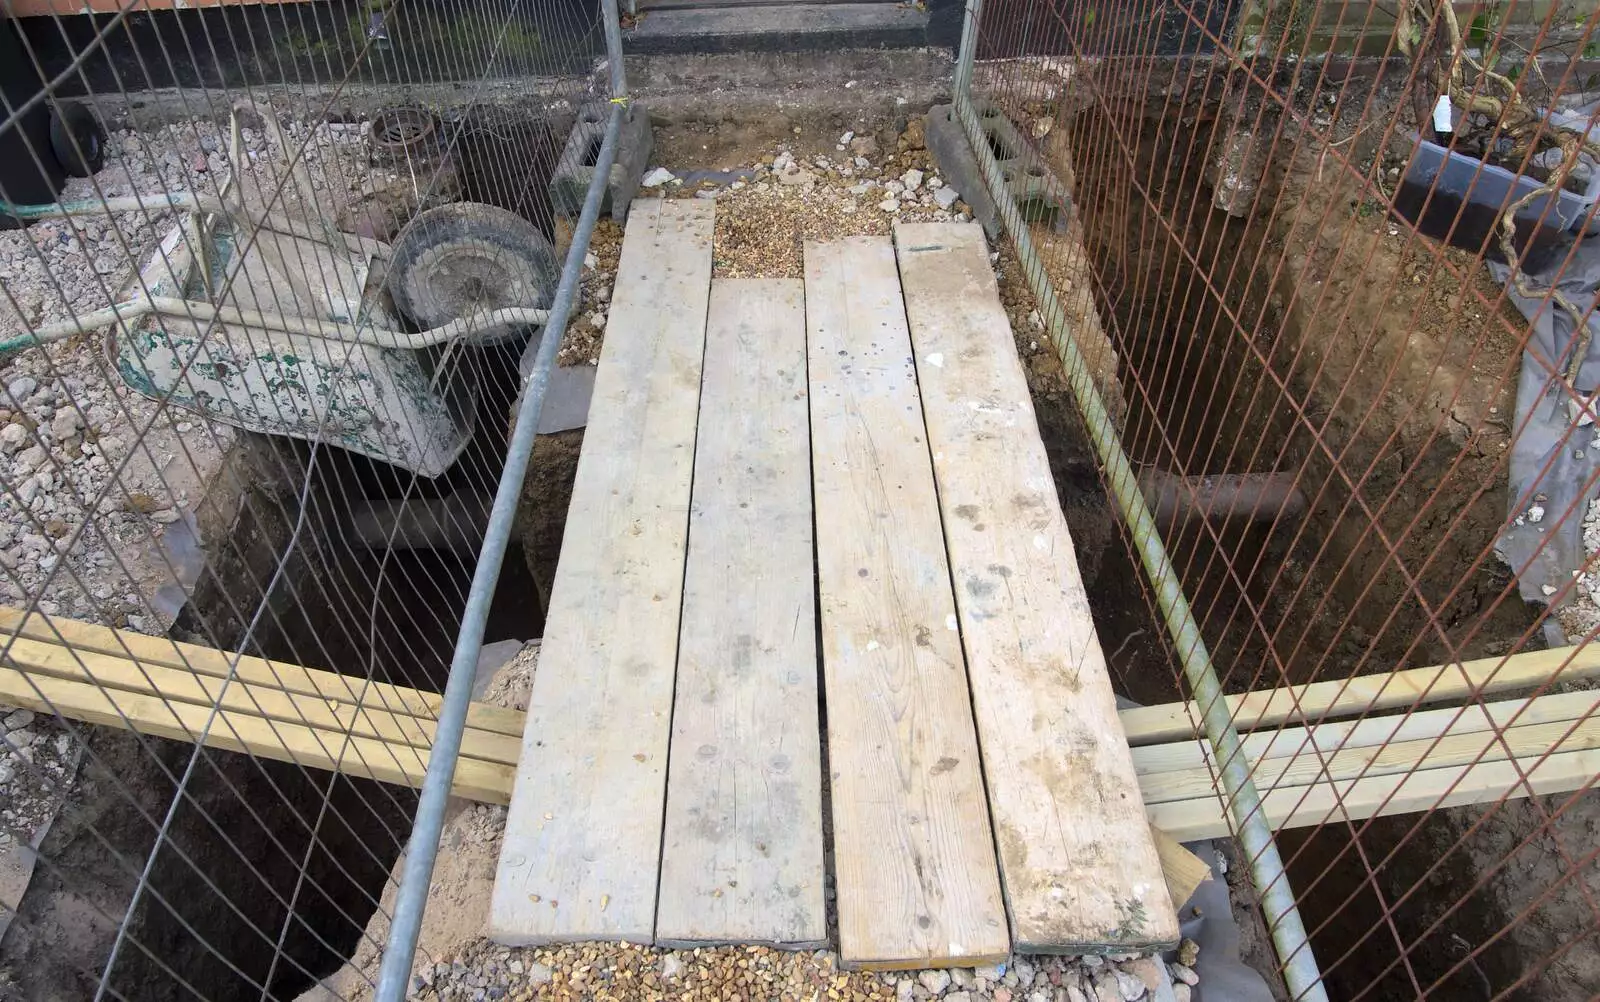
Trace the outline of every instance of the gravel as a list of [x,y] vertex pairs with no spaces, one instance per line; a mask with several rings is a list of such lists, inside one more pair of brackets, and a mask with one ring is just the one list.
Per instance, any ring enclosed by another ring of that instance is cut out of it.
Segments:
[[[876,138],[856,135],[839,143],[849,155],[813,155],[803,162],[785,141],[773,144],[770,151],[749,163],[710,170],[687,165],[651,168],[642,180],[646,196],[711,199],[717,201],[713,275],[717,277],[802,277],[805,240],[829,240],[851,235],[891,233],[894,221],[970,221],[970,212],[956,190],[939,178],[930,156],[914,132],[902,136],[896,152],[881,157]],[[580,299],[556,359],[560,365],[597,365],[603,345],[604,327],[621,251],[624,229],[604,218],[594,231],[582,278]]]
[[836,955],[830,951],[788,952],[760,946],[729,946],[673,951],[623,943],[591,943],[510,949],[483,939],[465,944],[453,957],[417,965],[408,998],[431,1002],[450,1000],[592,1000],[604,1002],[638,999],[752,1000],[870,1002],[1148,1002],[1170,995],[1187,998],[1193,970],[1142,957],[1100,958],[1034,957],[973,969],[878,972],[840,970]]
[[[53,715],[0,705],[0,904],[0,937],[15,914],[11,910],[21,902],[37,860],[35,852],[44,839],[73,786],[82,746]],[[0,970],[0,996],[12,972]]]
[[910,131],[901,138],[894,153],[881,154],[875,137],[856,135],[838,144],[849,151],[836,156],[812,155],[802,163],[788,142],[778,142],[751,163],[723,169],[724,175],[753,178],[724,184],[706,178],[697,185],[675,184],[662,189],[667,197],[694,197],[703,192],[715,193],[717,205],[713,273],[715,277],[802,278],[803,248],[806,240],[825,241],[853,235],[888,235],[896,221],[958,221],[972,218],[957,192],[945,184],[918,136]]
[[0,706],[0,788],[0,850],[9,850],[21,845],[36,845],[45,827],[55,816],[76,764],[77,751],[71,736],[53,716],[21,709]]
[[[106,306],[121,290],[179,214],[153,211],[75,217],[71,220],[46,220],[22,230],[0,231],[0,266],[5,276],[5,295],[0,296],[0,336],[11,337],[35,326]],[[70,178],[59,197],[63,202],[187,191],[213,194],[226,175],[224,130],[211,121],[197,119],[148,132],[113,130],[106,135],[105,168],[91,179]],[[292,145],[306,144],[304,163],[317,195],[317,206],[289,204],[285,207],[305,216],[327,214],[375,186],[390,183],[394,176],[369,167],[360,123],[319,123],[313,129],[294,121],[285,130]],[[282,158],[257,130],[245,130],[256,185],[271,184],[281,170]],[[298,197],[286,194],[286,203],[298,203]]]
[[603,341],[603,332],[623,242],[623,228],[607,217],[599,220],[593,233],[581,278],[579,301],[564,336],[556,358],[559,365],[597,365]]
[[1557,609],[1555,614],[1570,643],[1582,643],[1589,634],[1600,628],[1600,562],[1595,559],[1600,550],[1600,498],[1591,498],[1585,510],[1582,525],[1585,571],[1579,574],[1569,600]]

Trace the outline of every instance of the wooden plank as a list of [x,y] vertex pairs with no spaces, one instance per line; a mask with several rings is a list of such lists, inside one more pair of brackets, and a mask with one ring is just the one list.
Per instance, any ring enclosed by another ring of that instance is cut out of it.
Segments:
[[1116,701],[1007,316],[1001,303],[981,226],[945,223],[897,225],[895,243],[961,627],[1014,945],[1023,952],[1122,952],[1174,946],[1179,938],[1177,917],[1138,796],[1138,777],[1117,716]]
[[[1380,745],[1438,735],[1445,731],[1460,734],[1497,730],[1508,726],[1578,720],[1596,711],[1596,694],[1581,691],[1530,698],[1511,699],[1352,721],[1331,721],[1307,727],[1290,727],[1246,733],[1240,737],[1244,756],[1252,762],[1357,747]],[[1182,741],[1134,748],[1133,759],[1140,775],[1203,769],[1216,760],[1207,741]]]
[[[1319,824],[1336,806],[1336,791],[1345,797],[1341,815],[1355,819],[1494,801],[1508,791],[1514,799],[1528,794],[1518,783],[1517,768],[1529,773],[1536,794],[1555,794],[1583,788],[1600,770],[1600,754],[1593,750],[1596,738],[1592,724],[1555,747],[1555,754],[1534,767],[1554,743],[1549,734],[1507,734],[1518,762],[1514,768],[1497,741],[1477,764],[1434,767],[1455,752],[1446,745],[1442,754],[1413,759],[1418,771],[1354,779],[1323,780],[1300,786],[1281,786],[1264,794],[1265,808],[1276,829]],[[415,787],[420,784],[427,760],[419,750],[306,726],[269,721],[245,712],[224,710],[214,724],[207,746]],[[193,740],[204,727],[210,708],[168,699],[159,694],[126,691],[0,667],[0,702],[88,722],[179,740]],[[1229,835],[1221,800],[1213,794],[1150,806],[1150,820],[1174,839],[1191,840]],[[490,803],[507,803],[514,771],[512,765],[469,759],[459,762],[452,787],[455,795]]]
[[632,205],[601,359],[552,593],[540,663],[530,695],[523,749],[491,906],[490,935],[507,944],[600,939],[648,942],[653,938],[666,773],[693,458],[711,267],[713,205],[704,200],[636,200]]
[[[1600,676],[1600,644],[1566,647],[1480,659],[1452,665],[1433,666],[1228,696],[1228,705],[1240,732],[1287,722],[1309,722],[1376,709],[1416,706],[1469,698],[1476,689],[1484,696],[1534,688],[1557,679],[1566,681]],[[1129,743],[1135,746],[1198,736],[1194,721],[1200,720],[1200,708],[1191,701],[1125,710],[1120,715]]]
[[1151,825],[1150,829],[1151,837],[1160,858],[1164,880],[1171,900],[1180,908],[1187,902],[1202,883],[1212,877],[1210,866],[1166,832]]
[[[1530,771],[1560,735],[1514,732],[1507,737],[1519,756],[1514,768],[1498,741],[1477,765],[1439,766],[1461,756],[1451,745],[1436,746],[1414,759],[1416,770],[1352,781],[1353,770],[1337,780],[1322,778],[1306,786],[1281,785],[1266,795],[1269,816],[1279,828],[1311,825],[1327,818],[1336,790],[1344,792],[1343,815],[1352,819],[1493,801],[1509,790],[1513,798],[1528,795],[1517,783],[1516,767]],[[158,690],[94,686],[86,675],[71,678],[14,666],[0,668],[0,701],[88,722],[182,740],[193,740],[204,724],[211,706],[171,699]],[[225,710],[214,726],[210,746],[414,786],[420,782],[425,760],[412,745],[389,746],[358,734],[350,745],[349,732],[273,721],[242,710]],[[1176,900],[1192,866],[1170,855],[1168,842],[1229,835],[1219,797],[1210,792],[1202,796],[1150,806],[1149,815],[1173,831],[1153,830],[1169,888]],[[1571,750],[1595,743],[1591,721],[1585,731],[1568,738],[1533,774],[1533,788],[1541,795],[1582,789],[1600,769],[1595,752]],[[473,753],[480,731],[468,729],[466,757],[454,776],[454,795],[500,804],[509,801],[514,763],[491,758],[500,752]],[[1571,700],[1593,700],[1594,693],[1581,692],[1540,697],[1527,706],[1519,720],[1542,723],[1572,719]],[[1514,709],[1529,701],[1514,700],[1488,704],[1487,712],[1494,721],[1508,720]],[[356,690],[363,680],[340,677],[339,689]],[[59,619],[51,621],[65,632],[82,623]],[[1458,721],[1456,727],[1476,727],[1475,714]],[[65,655],[51,654],[39,661],[59,665]],[[128,634],[127,638],[162,643],[154,638]],[[117,672],[137,671],[141,665],[130,665]],[[418,693],[432,701],[436,694]]]
[[[1508,745],[1512,754],[1530,754],[1559,745],[1564,750],[1577,751],[1600,747],[1600,719],[1587,714],[1579,720],[1514,726],[1501,731],[1445,731],[1442,735],[1379,745],[1318,751],[1309,747],[1289,758],[1257,761],[1253,769],[1255,785],[1262,794],[1280,788],[1307,786],[1323,780],[1354,780],[1359,776],[1374,777],[1407,773],[1426,761],[1426,768],[1437,769],[1469,764],[1480,759],[1505,758]],[[1141,775],[1139,785],[1146,806],[1190,800],[1211,796],[1216,787],[1209,769]]]
[[[436,719],[443,695],[310,668],[127,631],[121,631],[62,617],[45,617],[0,605],[0,632],[45,643],[65,645],[75,650],[109,655],[219,678],[229,677],[303,694],[430,720]],[[521,712],[476,702],[469,711],[467,722],[470,727],[521,738],[525,717]]]
[[[1508,792],[1513,799],[1529,795],[1518,779],[1518,768],[1531,775],[1533,790],[1541,796],[1585,788],[1600,771],[1600,753],[1572,748],[1594,745],[1593,731],[1564,741],[1536,768],[1553,743],[1546,735],[1529,742],[1514,733],[1509,736],[1518,759],[1514,767],[1497,741],[1478,764],[1436,768],[1432,754],[1415,760],[1416,772],[1337,780],[1322,779],[1304,786],[1281,786],[1265,794],[1266,811],[1276,829],[1321,823],[1337,805],[1342,817],[1354,819],[1495,801]],[[395,749],[359,737],[347,745],[344,733],[266,721],[246,713],[225,710],[214,725],[208,746],[317,768],[332,769],[414,787],[420,784],[426,760],[410,747]],[[97,724],[180,740],[193,740],[204,726],[210,708],[167,700],[159,694],[116,690],[0,666],[0,702]],[[1150,806],[1149,815],[1170,840],[1224,837],[1230,833],[1220,798],[1212,794]],[[514,770],[512,764],[462,760],[453,780],[453,795],[493,803],[508,802]],[[1165,856],[1169,889],[1184,879],[1182,869]],[[1344,796],[1342,807],[1337,804],[1336,791]]]
[[[1588,787],[1600,773],[1600,751],[1588,750],[1546,754],[1546,748],[1534,748],[1512,760],[1490,756],[1475,764],[1342,781],[1326,780],[1300,787],[1282,787],[1263,796],[1263,810],[1275,830],[1316,825],[1326,820],[1361,819],[1483,803],[1568,792]],[[1152,822],[1170,835],[1186,841],[1231,835],[1222,801],[1214,796],[1153,806],[1149,812]]]
[[[415,748],[298,725],[270,721],[249,713],[227,710],[218,712],[206,742],[207,746],[419,788],[426,768],[427,755]],[[204,731],[212,708],[168,699],[160,695],[113,689],[0,667],[0,702],[97,724],[178,740],[195,741]],[[453,793],[484,802],[507,802],[514,766],[471,759],[460,759],[453,780]]]
[[717,281],[712,284],[691,512],[656,932],[657,944],[748,942],[814,947],[826,941],[812,529],[803,282],[794,279]]
[[854,965],[921,967],[981,964],[1007,955],[1008,939],[935,490],[892,246],[886,237],[855,237],[827,244],[806,243],[805,260],[814,493],[835,865],[841,958]]
[[[29,674],[49,676],[123,691],[151,694],[168,700],[206,707],[217,705],[256,717],[330,731],[336,735],[351,734],[424,751],[430,750],[436,728],[435,722],[347,702],[288,692],[278,688],[237,679],[230,682],[214,676],[21,639],[12,641],[3,661]],[[516,738],[471,728],[464,734],[461,755],[515,766],[520,746]]]
[[[430,750],[435,727],[432,721],[377,712],[369,708],[354,714],[354,704],[329,701],[237,680],[224,687],[220,678],[28,640],[14,640],[4,661],[23,676],[50,677],[210,708],[220,698],[224,708],[284,724],[300,725],[329,733],[316,735],[328,749],[337,746],[345,735],[373,738],[409,747],[380,750],[384,763],[414,764],[416,752]],[[788,707],[797,717],[810,714],[809,726],[796,729],[784,718],[767,722],[782,739],[774,743],[774,752],[790,752],[810,734],[810,762],[818,766],[813,598],[811,586],[809,497],[802,488],[795,496],[804,512],[804,558],[791,565],[800,568],[805,594],[803,635],[807,656],[795,660],[805,673],[799,683],[809,689],[809,700]],[[460,755],[515,768],[521,743],[507,736],[468,727]],[[810,774],[813,853],[814,902],[804,902],[821,930],[823,921],[819,774],[814,767]],[[770,847],[801,840],[786,828],[765,837],[752,837],[748,843],[762,858],[778,855]],[[510,799],[510,772],[506,772],[504,785],[473,791],[457,789],[457,795],[485,794],[501,804]],[[275,742],[245,750],[270,757],[282,757],[284,727],[271,727]],[[744,934],[747,939],[801,945],[821,941],[824,931],[806,939]],[[725,895],[732,898],[735,888],[756,886],[748,871],[730,879]],[[803,395],[795,398],[794,408],[800,411],[799,435],[805,436]],[[1169,879],[1182,879],[1185,870],[1180,861],[1169,869]],[[25,677],[12,679],[12,684],[37,696]],[[770,683],[780,691],[797,683],[774,678]],[[801,441],[801,477],[806,476],[807,449]],[[803,346],[796,343],[797,375],[803,365]],[[797,312],[793,325],[803,338],[803,318]],[[358,761],[370,746],[360,745],[351,752]],[[55,710],[71,716],[74,706],[57,704]],[[188,737],[174,727],[162,736]],[[745,796],[745,811],[760,798]],[[305,740],[314,735],[294,730]],[[781,777],[762,775],[768,783]],[[103,715],[102,722],[120,723]],[[801,884],[801,895],[812,890]]]

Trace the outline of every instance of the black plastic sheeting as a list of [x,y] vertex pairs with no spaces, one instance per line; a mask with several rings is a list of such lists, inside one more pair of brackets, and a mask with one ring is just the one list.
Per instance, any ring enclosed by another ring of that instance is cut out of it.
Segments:
[[[1497,541],[1496,551],[1518,577],[1520,595],[1529,602],[1559,605],[1567,601],[1578,587],[1573,574],[1584,564],[1583,518],[1597,491],[1594,485],[1600,465],[1600,425],[1580,420],[1561,376],[1582,341],[1568,312],[1544,298],[1528,299],[1508,285],[1508,296],[1531,322],[1532,333],[1521,362],[1509,472],[1509,524]],[[1600,388],[1600,317],[1591,312],[1600,293],[1600,236],[1579,241],[1569,258],[1551,265],[1546,274],[1529,274],[1527,285],[1538,290],[1553,283],[1586,316],[1590,337],[1575,389],[1586,398]],[[1504,263],[1488,262],[1496,281],[1506,282],[1510,270]]]

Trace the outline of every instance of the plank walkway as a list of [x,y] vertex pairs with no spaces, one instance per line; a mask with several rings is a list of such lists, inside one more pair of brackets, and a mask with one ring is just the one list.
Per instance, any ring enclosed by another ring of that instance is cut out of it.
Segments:
[[[1176,910],[1198,874],[1175,841],[1228,834],[1210,757],[1185,704],[1117,711],[1073,551],[980,230],[962,225],[901,226],[895,235],[806,245],[804,280],[712,280],[713,202],[637,200],[631,213],[541,654],[526,714],[474,705],[455,778],[459,795],[512,804],[491,909],[491,933],[507,944],[601,939],[677,945],[753,942],[800,948],[827,942],[829,853],[842,961],[876,968],[974,965],[1021,952],[1125,952],[1175,941]],[[1575,789],[1600,770],[1600,725],[1590,693],[1514,698],[1358,720],[1344,717],[1526,689],[1550,678],[1600,675],[1600,652],[1587,647],[1230,697],[1272,822],[1281,827],[1488,799]],[[216,706],[209,745],[412,786],[421,781],[435,730],[436,694],[1,609],[0,701],[162,736],[196,741]]]
[[826,942],[816,641],[809,433],[807,423],[804,291],[798,280],[718,280],[712,286],[688,552],[656,932],[657,942],[684,945],[734,940],[812,947]]
[[955,590],[1015,945],[1023,951],[1080,952],[1103,948],[1112,934],[1130,948],[1144,949],[1176,940],[1177,915],[1162,883],[1156,846],[1140,836],[1145,818],[1128,744],[1117,721],[1116,702],[1023,372],[980,228],[942,224],[898,225],[895,238]]

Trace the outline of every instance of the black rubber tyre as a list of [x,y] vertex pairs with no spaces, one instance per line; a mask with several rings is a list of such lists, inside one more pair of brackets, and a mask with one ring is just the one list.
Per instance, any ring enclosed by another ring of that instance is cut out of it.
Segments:
[[93,112],[81,104],[63,103],[53,109],[50,122],[50,140],[53,154],[67,174],[77,177],[89,177],[101,170],[104,160],[104,130]]
[[[393,242],[387,283],[397,309],[420,328],[430,329],[479,312],[509,307],[548,308],[558,280],[556,257],[550,242],[533,224],[512,212],[482,203],[458,202],[430,209],[416,216]],[[518,329],[496,329],[474,337],[473,343],[493,343],[518,333]]]

